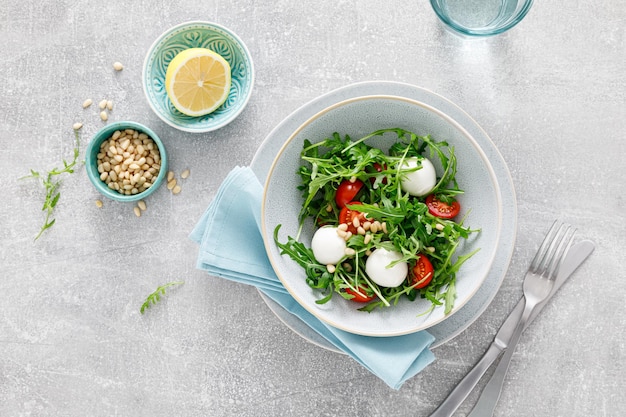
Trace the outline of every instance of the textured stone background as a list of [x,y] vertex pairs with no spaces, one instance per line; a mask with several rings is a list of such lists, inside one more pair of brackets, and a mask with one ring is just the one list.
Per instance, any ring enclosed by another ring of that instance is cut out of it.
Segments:
[[[596,241],[597,249],[526,333],[514,356],[496,416],[623,416],[626,366],[623,253],[626,248],[624,205],[626,70],[625,7],[614,1],[537,2],[523,23],[506,34],[487,40],[464,40],[443,30],[427,1],[217,1],[68,1],[0,0],[0,179],[4,190],[0,218],[0,416],[427,416],[483,354],[501,322],[521,296],[522,274],[549,224],[558,216],[577,225],[581,236]],[[495,300],[478,320],[457,338],[434,350],[438,360],[395,392],[352,360],[308,343],[283,325],[252,289],[211,277],[195,269],[196,246],[186,238],[231,167],[248,164],[264,138],[287,114],[319,95],[356,81],[391,80],[419,85],[450,98],[475,118],[491,136],[508,163],[517,193],[519,212],[517,243],[508,274]],[[249,105],[236,122],[209,134],[186,134],[163,124],[149,108],[140,85],[143,56],[156,37],[167,28],[188,20],[211,20],[231,28],[248,44],[256,66],[256,86]],[[98,196],[82,170],[64,179],[54,227],[36,242],[32,241],[42,221],[42,191],[34,181],[17,181],[31,169],[46,170],[71,157],[73,122],[83,121],[82,144],[102,125],[94,107],[83,111],[82,100],[106,98],[116,103],[110,121],[130,119],[150,125],[167,142],[172,170],[193,172],[177,197],[162,188],[148,200],[148,212],[136,219],[130,206],[107,201],[101,210],[93,205]],[[138,314],[143,299],[161,283],[181,279],[187,282],[146,315]],[[474,393],[456,414],[465,416],[478,396]],[[126,69],[116,74],[110,64],[121,60]]]

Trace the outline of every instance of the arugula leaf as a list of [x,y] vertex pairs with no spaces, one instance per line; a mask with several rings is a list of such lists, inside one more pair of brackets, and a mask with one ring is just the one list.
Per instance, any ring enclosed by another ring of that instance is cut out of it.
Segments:
[[157,289],[148,296],[145,301],[140,308],[140,313],[144,314],[145,310],[149,308],[152,305],[156,305],[161,299],[161,295],[166,295],[166,290],[170,287],[184,284],[184,281],[175,281],[173,282],[169,282],[163,285],[157,287]]
[[75,145],[73,151],[73,160],[69,163],[63,159],[63,168],[54,168],[48,172],[43,176],[37,171],[30,169],[30,174],[20,178],[20,180],[25,179],[40,179],[46,192],[42,209],[45,213],[44,223],[39,232],[34,239],[35,241],[39,239],[45,230],[49,229],[55,223],[55,219],[51,219],[54,210],[60,198],[61,194],[57,191],[61,184],[61,179],[54,178],[65,173],[70,174],[74,173],[74,167],[78,164],[78,160],[80,151],[80,144],[78,131],[75,131]]

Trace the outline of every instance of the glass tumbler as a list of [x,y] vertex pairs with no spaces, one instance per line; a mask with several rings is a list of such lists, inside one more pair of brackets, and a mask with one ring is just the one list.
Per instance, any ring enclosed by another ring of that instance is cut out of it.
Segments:
[[460,34],[476,37],[497,35],[513,27],[525,17],[532,5],[533,0],[431,0],[431,4],[438,17],[451,29]]

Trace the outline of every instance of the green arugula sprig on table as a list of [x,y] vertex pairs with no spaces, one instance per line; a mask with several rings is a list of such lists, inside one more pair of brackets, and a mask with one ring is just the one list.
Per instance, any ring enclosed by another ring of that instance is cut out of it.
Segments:
[[35,240],[40,238],[44,231],[48,229],[54,225],[56,219],[51,219],[52,215],[61,195],[59,188],[62,182],[57,177],[65,173],[70,174],[74,172],[74,168],[79,162],[80,144],[78,131],[75,131],[75,145],[73,151],[73,157],[72,161],[68,163],[64,158],[63,163],[63,168],[55,168],[43,174],[31,169],[29,175],[19,178],[24,179],[32,178],[41,180],[46,192],[44,203],[42,209],[45,213],[44,223],[39,232],[34,239]]
[[140,313],[144,314],[145,310],[149,308],[151,305],[155,305],[161,300],[161,296],[166,294],[166,290],[171,287],[184,284],[184,281],[176,281],[172,282],[169,282],[163,285],[157,287],[155,291],[148,296],[140,308]]
[[[456,180],[457,161],[453,148],[444,141],[437,142],[429,136],[423,136],[398,128],[378,130],[353,142],[349,136],[341,137],[338,133],[315,144],[305,139],[301,158],[305,163],[298,170],[302,183],[299,187],[304,201],[299,217],[301,228],[308,217],[316,224],[338,225],[340,209],[334,199],[337,187],[345,179],[356,178],[369,185],[359,207],[347,207],[367,214],[369,218],[387,223],[388,234],[373,234],[367,245],[362,235],[352,235],[346,245],[355,250],[355,255],[338,262],[333,273],[315,260],[312,250],[297,240],[301,232],[282,243],[278,240],[279,225],[275,228],[274,239],[282,254],[286,254],[304,268],[308,285],[323,292],[323,296],[316,303],[327,303],[335,292],[347,299],[353,298],[345,289],[359,289],[378,298],[360,309],[370,312],[379,307],[387,307],[397,304],[403,296],[414,301],[418,296],[429,300],[433,307],[444,305],[446,315],[452,310],[456,294],[456,275],[463,263],[478,251],[455,257],[461,239],[468,239],[475,230],[465,227],[462,220],[457,222],[436,217],[430,214],[423,198],[413,197],[402,191],[400,184],[402,176],[408,171],[404,164],[406,158],[426,156],[439,159],[443,171],[432,191],[440,201],[448,201],[463,193]],[[407,262],[412,266],[420,253],[426,254],[432,262],[435,272],[430,285],[418,290],[407,282],[396,288],[379,287],[364,274],[367,253],[379,247],[384,247],[402,253],[402,258],[397,262]],[[394,133],[398,139],[390,148],[388,154],[365,143],[369,138]],[[376,164],[380,169],[372,169]]]

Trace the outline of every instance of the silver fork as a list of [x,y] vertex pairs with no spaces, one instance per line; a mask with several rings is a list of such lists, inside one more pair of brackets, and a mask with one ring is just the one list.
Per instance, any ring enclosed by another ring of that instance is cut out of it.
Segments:
[[[514,349],[520,338],[522,333],[536,306],[546,299],[552,290],[559,266],[573,238],[574,230],[568,225],[555,221],[543,241],[531,263],[523,281],[523,290],[525,301],[525,306],[519,321],[510,334],[502,334],[502,339],[509,341],[506,347],[507,352]],[[437,409],[432,413],[431,417],[451,416],[459,405],[464,400],[486,370],[474,368],[457,386]],[[475,414],[481,416],[485,414]]]
[[513,354],[522,332],[535,307],[545,299],[550,293],[554,284],[554,280],[557,275],[560,264],[572,241],[575,231],[568,224],[562,224],[557,228],[558,223],[555,222],[549,232],[533,260],[524,280],[523,289],[526,302],[523,314],[508,343],[505,354],[501,359],[496,370],[489,381],[468,417],[483,417],[492,416],[499,398],[506,374]]

